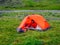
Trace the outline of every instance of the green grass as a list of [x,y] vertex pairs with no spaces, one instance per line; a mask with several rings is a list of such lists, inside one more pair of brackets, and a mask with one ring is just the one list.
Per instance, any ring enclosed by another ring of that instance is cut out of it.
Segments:
[[15,7],[9,6],[11,7],[7,6],[8,7],[4,6],[0,6],[0,10],[60,10],[60,4],[55,4],[53,5],[54,4],[46,6],[42,5],[44,6],[38,6],[32,7],[26,6],[28,7]]
[[60,10],[60,0],[17,0],[19,1],[15,0],[13,0],[10,2],[9,0],[4,2],[2,0],[2,4],[0,4],[0,10]]
[[[52,28],[47,30],[47,31],[32,31],[32,30],[28,30],[27,32],[24,33],[19,33],[16,31],[16,29],[19,25],[20,24],[23,18],[21,18],[21,17],[25,17],[25,15],[24,14],[33,14],[30,12],[29,13],[24,13],[22,12],[22,13],[3,13],[2,16],[0,17],[0,45],[60,45],[60,21],[59,20],[50,20],[50,19],[48,15],[50,15],[50,17],[57,17],[56,15],[58,15],[58,13],[54,14],[55,16],[53,16],[53,14],[52,13],[37,13],[37,14],[42,14],[45,17],[49,18],[49,20],[47,20],[50,24]],[[60,17],[58,17],[59,19]],[[17,14],[19,14],[17,15]],[[22,16],[20,17],[20,16]],[[50,14],[51,14],[51,15]],[[24,16],[23,15],[24,15]]]

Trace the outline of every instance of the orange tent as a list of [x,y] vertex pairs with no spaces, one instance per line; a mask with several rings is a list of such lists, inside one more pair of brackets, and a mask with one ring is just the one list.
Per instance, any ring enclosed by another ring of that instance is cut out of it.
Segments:
[[49,28],[50,28],[50,27],[49,23],[45,20],[43,16],[37,14],[33,14],[33,15],[26,16],[21,23],[17,29],[18,32],[26,32],[27,29],[31,29],[38,30],[45,30]]

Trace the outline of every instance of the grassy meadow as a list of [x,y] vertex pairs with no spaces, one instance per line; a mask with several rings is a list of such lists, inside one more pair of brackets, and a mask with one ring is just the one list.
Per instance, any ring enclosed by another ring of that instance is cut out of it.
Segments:
[[1,0],[0,3],[0,10],[60,10],[60,0]]
[[[20,12],[11,12],[9,13],[1,13],[0,16],[0,45],[60,45],[60,13],[55,13],[47,12],[43,13],[37,12],[29,12],[27,13],[25,12],[26,13],[22,12],[18,13]],[[50,24],[51,26],[51,28],[45,31],[36,31],[28,30],[27,32],[23,33],[18,33],[16,30],[19,25],[25,16],[29,15],[27,14],[40,14],[44,16]]]

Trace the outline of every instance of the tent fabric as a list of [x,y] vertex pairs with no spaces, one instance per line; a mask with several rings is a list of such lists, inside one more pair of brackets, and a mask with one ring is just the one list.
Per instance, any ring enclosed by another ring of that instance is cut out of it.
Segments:
[[[40,30],[45,30],[50,27],[50,24],[46,21],[46,19],[42,16],[37,14],[26,16],[21,23],[18,28],[23,30],[23,31],[26,31],[26,29],[40,29]],[[37,27],[37,26],[39,26]],[[38,27],[40,27],[38,28]]]

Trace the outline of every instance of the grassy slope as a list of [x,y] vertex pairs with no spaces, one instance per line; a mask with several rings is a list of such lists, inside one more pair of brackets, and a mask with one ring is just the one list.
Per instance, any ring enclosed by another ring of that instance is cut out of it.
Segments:
[[[10,45],[8,44],[13,45],[60,45],[60,29],[59,31],[60,27],[60,21],[58,20],[51,20],[49,19],[48,21],[52,27],[52,28],[46,31],[40,31],[42,32],[38,31],[34,31],[30,30],[25,33],[18,33],[17,34],[16,29],[21,21],[21,17],[19,17],[20,15],[22,15],[22,18],[24,14],[22,13],[6,13],[1,15],[4,15],[0,17],[0,45]],[[49,14],[45,13],[44,12],[43,16],[46,17],[44,16],[49,17],[47,16]],[[20,14],[18,17],[17,15],[16,17],[16,14]],[[51,12],[50,14],[52,15]],[[53,14],[56,15],[58,14]],[[15,17],[14,18],[14,16],[15,16]],[[46,14],[46,15],[45,15],[45,14]]]
[[[0,10],[19,10],[19,9],[22,10],[23,9],[24,10],[25,9],[26,10],[26,9],[29,10],[30,8],[31,10],[34,9],[34,10],[40,10],[41,9],[41,10],[44,10],[45,9],[45,10],[60,10],[60,0],[38,0],[38,2],[37,1],[33,1],[33,0],[23,0],[21,4],[15,4],[14,2],[17,2],[16,0],[11,2],[11,3],[7,3],[7,6],[5,6],[5,3],[4,6],[0,6]],[[13,4],[12,3],[13,3]],[[8,5],[9,4],[9,5]]]

